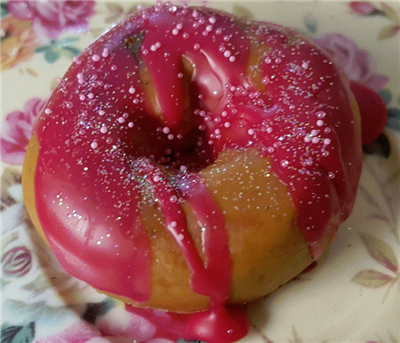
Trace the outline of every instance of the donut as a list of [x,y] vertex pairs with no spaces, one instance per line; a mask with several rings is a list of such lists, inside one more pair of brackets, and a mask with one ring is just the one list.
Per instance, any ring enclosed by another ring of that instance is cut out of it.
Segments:
[[360,113],[349,82],[340,69],[326,54],[297,32],[273,23],[244,20],[215,9],[159,4],[141,10],[102,35],[74,60],[37,119],[26,155],[23,170],[24,197],[32,222],[67,272],[139,311],[155,309],[186,316],[187,337],[212,342],[232,342],[246,335],[249,325],[244,310],[239,306],[264,296],[291,279],[320,257],[332,241],[340,224],[348,217],[353,207],[362,165],[362,151]]

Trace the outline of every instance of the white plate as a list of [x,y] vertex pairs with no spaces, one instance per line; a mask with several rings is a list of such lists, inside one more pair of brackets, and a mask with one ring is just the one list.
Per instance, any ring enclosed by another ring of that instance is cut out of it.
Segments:
[[[252,326],[250,333],[242,342],[399,342],[399,281],[400,155],[400,105],[399,88],[400,6],[398,2],[371,3],[323,2],[265,2],[243,3],[221,2],[208,4],[237,14],[280,23],[296,29],[311,37],[327,38],[327,34],[339,34],[335,48],[341,50],[345,69],[351,77],[378,89],[387,103],[390,119],[380,140],[369,146],[365,158],[364,167],[354,212],[342,226],[331,248],[310,272],[301,275],[267,297],[250,305],[248,310]],[[136,8],[136,2],[96,2],[92,14],[91,6],[72,12],[73,26],[87,21],[89,25],[78,32],[68,29],[61,34],[57,31],[61,26],[49,30],[49,24],[35,12],[34,19],[22,20],[7,12],[7,5],[2,8],[2,85],[2,145],[12,149],[3,153],[1,198],[2,218],[2,342],[98,342],[132,342],[123,336],[134,327],[124,314],[123,307],[98,294],[83,283],[65,274],[59,267],[52,254],[39,239],[28,220],[23,203],[20,179],[21,161],[36,107],[51,94],[52,89],[71,63],[71,59],[114,23]],[[144,325],[137,330],[139,338],[151,337],[150,326]],[[46,14],[52,20],[59,18],[52,13],[58,5],[69,6],[61,1]],[[54,41],[47,39],[53,33]]]

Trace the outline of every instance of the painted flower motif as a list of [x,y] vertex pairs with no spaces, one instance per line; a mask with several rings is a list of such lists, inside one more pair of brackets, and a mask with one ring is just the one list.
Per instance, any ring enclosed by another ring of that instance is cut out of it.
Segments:
[[137,4],[132,4],[129,8],[125,10],[120,4],[112,2],[107,2],[105,5],[109,14],[109,16],[105,18],[105,23],[109,24],[113,24],[117,22],[122,19],[126,18],[130,15],[136,12],[138,8]]
[[141,342],[147,342],[152,339],[154,339],[157,332],[155,325],[145,318],[140,315],[125,311],[123,307],[119,306],[112,309],[103,316],[97,318],[96,325],[102,333],[108,336],[121,336],[130,337]]
[[378,15],[384,17],[389,20],[390,23],[382,28],[378,34],[378,40],[389,39],[397,35],[400,31],[400,17],[397,10],[387,2],[380,2],[379,7],[367,1],[350,1],[348,5],[351,11],[358,15],[365,16],[374,16]]
[[373,14],[376,10],[376,9],[370,2],[366,1],[351,1],[349,4],[350,9],[356,13],[362,15],[368,15]]
[[333,33],[335,34],[329,34],[322,37],[314,38],[314,42],[319,46],[325,50],[327,54],[331,56],[343,69],[349,79],[360,83],[368,87],[377,92],[385,86],[389,79],[387,76],[377,73],[376,74],[377,63],[367,51],[362,49],[359,49],[355,43],[350,39],[341,34]]
[[28,274],[31,269],[32,265],[32,257],[30,251],[24,246],[19,246],[11,249],[5,252],[1,260],[2,266],[2,270],[4,274],[14,276],[20,277]]
[[[111,341],[115,343],[130,343],[132,340],[136,342],[136,337],[138,337],[138,332],[145,340],[140,339],[139,342],[154,343],[174,343],[167,339],[159,338],[155,338],[143,333],[141,334],[143,331],[141,327],[144,322],[139,320],[140,321],[132,323],[136,326],[129,331],[135,331],[133,335],[128,336],[122,332],[115,332],[109,336],[107,333],[102,332],[102,329],[83,321],[77,322],[63,331],[53,336],[49,336],[44,338],[40,338],[34,341],[34,343],[108,343]],[[119,318],[121,323],[118,325],[128,325],[131,323],[131,319]]]
[[65,329],[64,331],[60,332],[53,336],[49,336],[44,338],[40,338],[34,341],[36,343],[84,343],[92,341],[98,343],[104,343],[109,342],[105,339],[101,339],[101,335],[99,331],[93,326],[83,321],[81,321]]
[[95,1],[70,1],[66,0],[60,1],[56,0],[46,1],[29,0],[31,1],[9,0],[7,4],[9,12],[15,17],[25,20],[29,20],[33,29],[40,38],[56,39],[65,31],[72,30],[85,31],[89,28],[88,18],[94,14],[94,9]]
[[[350,281],[369,288],[379,288],[387,285],[387,291],[384,297],[384,301],[386,299],[389,290],[398,282],[400,277],[399,266],[395,252],[389,244],[379,238],[364,232],[360,233],[360,237],[366,248],[370,256],[379,264],[387,269],[389,273],[380,271],[373,269],[364,269],[359,271]],[[363,190],[364,196],[368,194]]]
[[46,102],[46,101],[39,98],[32,98],[26,102],[23,111],[14,111],[8,114],[2,128],[1,141],[1,159],[2,161],[12,165],[21,165],[23,162],[26,149],[32,134],[32,128],[35,121]]
[[17,18],[12,16],[9,16],[1,19],[1,70],[10,69],[21,63],[29,60],[33,55],[36,48],[40,45],[37,41],[37,37],[31,26],[29,21]]

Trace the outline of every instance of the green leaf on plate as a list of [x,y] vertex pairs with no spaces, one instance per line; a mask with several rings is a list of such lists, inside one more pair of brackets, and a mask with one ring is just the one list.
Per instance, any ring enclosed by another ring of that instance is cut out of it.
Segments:
[[122,14],[124,10],[123,9],[120,5],[113,3],[106,3],[106,6],[108,10],[109,11],[116,14]]
[[387,243],[380,239],[374,236],[364,232],[359,234],[364,244],[372,258],[377,262],[393,272],[397,272],[398,268],[397,258],[392,249]]
[[386,26],[383,28],[381,30],[378,35],[378,40],[382,40],[391,38],[395,36],[400,30],[400,24],[396,24],[398,25],[392,25]]
[[1,2],[0,5],[1,13],[1,17],[2,17],[8,14],[8,10],[7,5],[5,2]]
[[130,6],[127,11],[126,13],[128,16],[137,12],[138,10],[138,6],[136,5],[132,5],[134,6]]
[[2,326],[1,333],[1,343],[29,343],[33,341],[35,334],[35,323],[31,321],[28,325],[22,326]]
[[381,2],[381,9],[386,17],[390,20],[398,24],[400,24],[400,19],[398,14],[393,7],[384,2]]
[[35,48],[35,52],[39,53],[41,52],[45,52],[52,47],[50,46],[52,45],[44,45],[42,46],[41,46],[36,49]]
[[51,64],[55,63],[60,57],[61,56],[61,52],[59,49],[55,48],[52,47],[52,48],[47,49],[44,56],[46,61]]
[[105,23],[109,24],[117,22],[122,16],[121,14],[113,14],[109,16],[105,19]]
[[238,17],[240,18],[253,19],[254,19],[254,15],[253,14],[250,10],[243,6],[236,5],[234,6],[233,7],[233,14]]
[[96,28],[91,28],[89,31],[93,37],[97,38],[98,37],[104,32],[105,32],[106,29],[101,27],[94,27]]
[[55,77],[50,84],[50,91],[53,92],[59,84],[60,81],[58,77]]
[[22,289],[27,290],[32,296],[36,296],[41,294],[45,292],[47,289],[51,289],[52,288],[52,284],[49,280],[48,276],[44,274],[39,274],[34,280],[22,286]]
[[390,90],[385,88],[385,89],[380,90],[378,94],[380,95],[386,105],[388,105],[390,103],[392,99],[392,95]]
[[386,125],[392,129],[398,131],[400,131],[400,121],[399,119],[389,118]]
[[304,17],[303,21],[305,25],[309,32],[314,33],[316,33],[318,25],[318,24],[317,20],[313,14],[309,13]]
[[71,59],[76,56],[78,56],[81,52],[81,50],[77,48],[69,46],[65,46],[67,47],[63,47],[62,50],[63,55]]
[[18,231],[17,231],[7,234],[3,234],[1,245],[2,250],[3,249],[9,244],[19,239],[19,235]]
[[351,281],[361,285],[364,286],[371,288],[377,288],[385,285],[394,279],[392,277],[384,273],[371,269],[365,269],[367,270],[362,270],[357,273],[351,280]]
[[79,40],[79,38],[77,37],[67,37],[61,40],[56,43],[56,46],[60,47],[64,47],[69,46],[75,42]]

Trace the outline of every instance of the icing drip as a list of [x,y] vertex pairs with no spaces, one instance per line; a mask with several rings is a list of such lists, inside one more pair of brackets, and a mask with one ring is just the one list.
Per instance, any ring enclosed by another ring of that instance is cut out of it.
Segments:
[[193,174],[183,177],[178,187],[183,197],[191,206],[203,231],[202,239],[205,261],[203,262],[197,251],[192,238],[188,232],[186,218],[183,208],[177,200],[180,196],[161,170],[148,160],[141,159],[135,161],[135,167],[151,186],[151,190],[163,214],[165,227],[174,238],[185,258],[192,272],[191,279],[191,287],[195,292],[209,296],[213,304],[225,304],[229,297],[232,265],[229,252],[228,241],[223,214],[200,178]]
[[200,312],[196,314],[181,314],[158,311],[158,310],[138,308],[127,305],[126,309],[148,320],[156,326],[157,332],[153,335],[159,339],[169,339],[174,341],[178,338],[183,338],[187,340],[200,340],[210,343],[227,343],[234,342],[244,337],[249,332],[249,322],[245,311],[242,307],[238,306],[217,307],[207,311]]
[[247,334],[249,326],[245,311],[240,307],[224,307],[229,298],[232,264],[229,251],[227,234],[225,228],[224,216],[200,178],[194,174],[183,176],[177,183],[182,196],[190,205],[203,231],[202,239],[205,262],[202,261],[187,228],[186,218],[182,206],[175,200],[179,197],[175,189],[162,171],[149,161],[144,159],[137,159],[135,163],[135,168],[141,175],[147,179],[155,198],[163,213],[165,227],[174,238],[185,258],[191,270],[191,287],[196,292],[210,297],[210,310],[204,311],[188,317],[188,332],[194,337],[210,342],[234,342]]
[[183,198],[188,201],[200,224],[203,232],[202,237],[203,247],[203,251],[205,255],[204,270],[200,273],[194,272],[192,276],[192,289],[198,293],[210,296],[213,305],[224,304],[228,300],[230,287],[232,264],[230,257],[227,234],[225,228],[225,223],[223,214],[206,187],[199,177],[194,174],[192,174],[187,177],[183,178],[179,185]]
[[351,82],[351,89],[356,99],[359,109],[361,117],[361,128],[362,144],[366,145],[377,139],[381,133],[387,121],[388,117],[386,106],[382,98],[372,90],[365,86],[357,82]]
[[243,308],[239,306],[235,307],[212,306],[210,310],[197,313],[191,315],[188,324],[189,332],[197,338],[208,343],[227,343],[234,342],[246,336],[249,330],[249,322],[246,313]]

